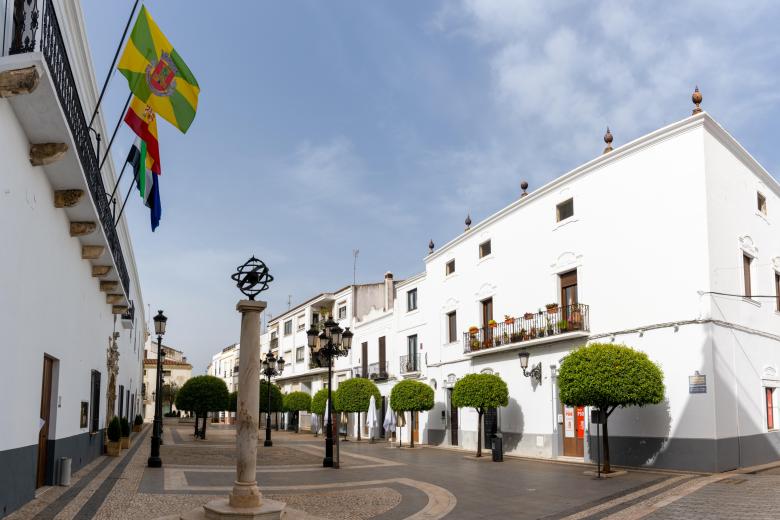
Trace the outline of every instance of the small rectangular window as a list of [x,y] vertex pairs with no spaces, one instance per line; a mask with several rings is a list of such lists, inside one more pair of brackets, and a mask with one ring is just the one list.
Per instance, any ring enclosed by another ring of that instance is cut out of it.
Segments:
[[412,311],[417,309],[417,288],[407,291],[407,312]]
[[347,309],[346,305],[345,305],[338,307],[338,318],[339,320],[346,319],[347,317]]
[[767,213],[766,197],[760,193],[757,193],[757,208],[762,214],[766,215]]
[[747,298],[751,298],[752,294],[751,287],[751,268],[752,258],[744,253],[743,256],[743,267],[744,289],[744,296]]
[[286,336],[291,334],[292,332],[292,320],[287,320],[289,321],[284,322],[284,335]]
[[296,362],[303,362],[304,360],[304,347],[302,346],[296,348]]
[[447,318],[448,334],[448,342],[451,343],[457,341],[457,323],[456,310],[446,314]]
[[573,198],[572,198],[560,203],[556,207],[556,217],[558,222],[559,222],[573,216],[574,214],[573,202]]
[[491,254],[491,240],[487,240],[479,245],[479,258],[483,258]]
[[455,272],[455,260],[453,259],[446,263],[445,268],[445,275],[449,276]]

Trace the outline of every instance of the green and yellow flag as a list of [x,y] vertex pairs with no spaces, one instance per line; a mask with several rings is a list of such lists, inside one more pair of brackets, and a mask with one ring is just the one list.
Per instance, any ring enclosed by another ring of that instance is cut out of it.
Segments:
[[119,71],[125,76],[134,95],[151,107],[155,112],[185,133],[194,119],[198,103],[199,87],[193,74],[153,20],[143,5],[118,65]]

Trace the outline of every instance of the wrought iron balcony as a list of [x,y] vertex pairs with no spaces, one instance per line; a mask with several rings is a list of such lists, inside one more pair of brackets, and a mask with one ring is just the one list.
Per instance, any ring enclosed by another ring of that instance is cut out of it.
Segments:
[[421,371],[422,363],[422,355],[419,353],[411,355],[404,355],[400,357],[400,369],[401,373],[410,373],[417,372]]
[[374,380],[384,380],[388,379],[389,375],[389,362],[385,361],[384,363],[373,363],[368,365],[368,378]]
[[363,378],[367,377],[366,371],[363,370],[363,367],[359,366],[353,368],[353,377],[358,378]]
[[471,353],[500,346],[510,345],[536,339],[561,335],[574,332],[589,332],[589,308],[584,303],[566,306],[559,306],[553,309],[527,314],[522,317],[509,319],[491,326],[480,328],[474,328],[463,334],[464,342],[464,353]]
[[270,349],[272,350],[276,350],[278,347],[278,338],[272,338],[270,341]]
[[115,264],[117,273],[126,295],[129,295],[129,277],[106,191],[100,173],[98,156],[93,145],[83,107],[80,99],[52,0],[14,0],[12,39],[9,54],[21,54],[35,52],[41,52],[46,62],[63,112],[75,143],[76,153],[84,173],[91,197],[93,201]]

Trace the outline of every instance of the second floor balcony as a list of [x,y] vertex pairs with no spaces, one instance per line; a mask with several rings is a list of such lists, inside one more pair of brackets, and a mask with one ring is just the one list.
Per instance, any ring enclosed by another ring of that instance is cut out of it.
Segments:
[[530,313],[517,318],[512,318],[481,328],[473,327],[463,334],[464,353],[473,355],[480,354],[484,351],[492,349],[518,346],[527,342],[542,343],[570,338],[586,336],[589,331],[589,307],[584,304],[575,304],[566,306],[559,306],[535,313]]
[[422,353],[413,353],[409,354],[400,356],[400,370],[401,374],[408,374],[419,373],[422,368]]

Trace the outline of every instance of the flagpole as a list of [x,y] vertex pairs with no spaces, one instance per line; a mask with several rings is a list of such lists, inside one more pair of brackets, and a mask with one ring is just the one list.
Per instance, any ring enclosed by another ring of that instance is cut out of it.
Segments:
[[132,96],[132,92],[130,92],[127,99],[123,109],[120,114],[119,118],[117,122],[106,150],[105,151],[104,156],[99,166],[99,171],[102,171],[102,167],[108,158],[109,157],[109,153],[120,126],[128,109]]
[[113,190],[112,190],[111,194],[108,198],[109,201],[113,201],[114,197],[115,194],[123,175],[128,163],[126,160],[118,178]]
[[100,94],[89,123],[88,127],[91,128],[98,111],[106,90],[121,49],[139,2],[139,0],[135,0],[131,13],[128,19],[121,39],[118,45],[111,65],[109,69]]
[[[120,220],[126,204],[129,198],[130,194],[134,189],[135,185],[137,181],[138,173],[134,171],[134,177],[131,186],[126,195],[123,203],[120,209],[120,211],[116,218],[114,225],[115,230]],[[141,167],[144,168],[143,164]]]

